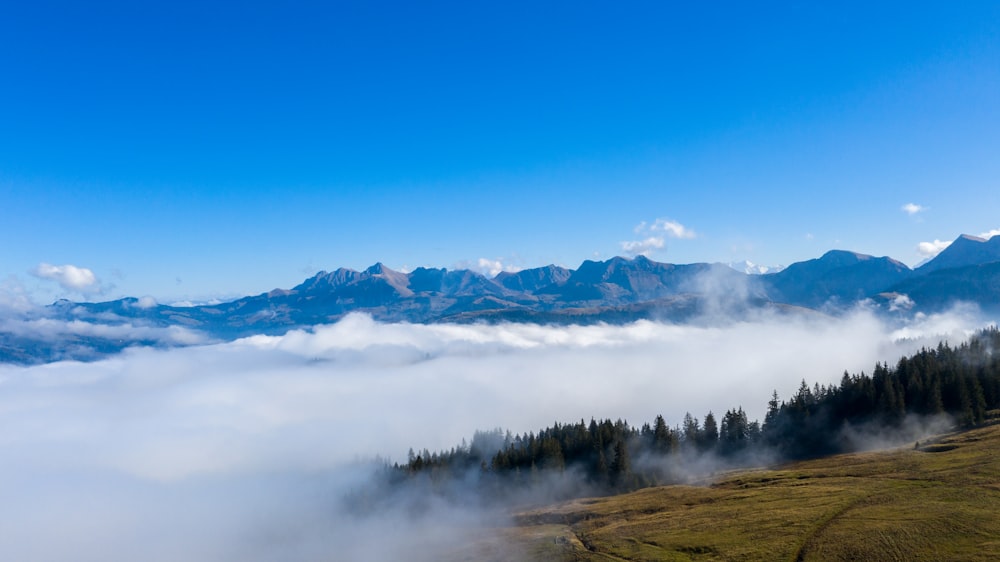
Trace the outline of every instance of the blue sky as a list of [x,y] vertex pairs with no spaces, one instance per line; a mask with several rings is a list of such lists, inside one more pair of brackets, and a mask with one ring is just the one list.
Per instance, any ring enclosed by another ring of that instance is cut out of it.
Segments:
[[8,300],[24,297],[42,305],[58,297],[93,300],[150,295],[163,302],[222,298],[292,286],[320,269],[363,268],[379,260],[393,268],[577,266],[581,261],[643,251],[655,260],[679,263],[748,260],[764,264],[789,264],[838,248],[894,257],[911,265],[924,258],[917,246],[1000,229],[1000,5],[994,2],[798,5],[794,3],[553,3],[254,3],[132,2],[58,3],[39,1],[0,4],[0,289]]

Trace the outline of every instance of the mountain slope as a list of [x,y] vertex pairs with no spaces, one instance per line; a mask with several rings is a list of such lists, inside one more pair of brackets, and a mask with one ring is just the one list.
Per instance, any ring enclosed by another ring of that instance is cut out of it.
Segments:
[[918,309],[925,312],[935,312],[944,310],[960,302],[977,304],[982,310],[990,312],[1000,312],[1000,261],[985,264],[937,270],[924,275],[915,276],[892,286],[888,292],[907,295]]
[[1000,262],[1000,236],[995,236],[987,240],[977,237],[963,234],[954,241],[934,258],[915,270],[920,274],[926,274],[945,269],[975,265],[980,265],[995,262]]
[[793,264],[781,271],[761,278],[771,299],[778,302],[816,308],[829,305],[845,306],[879,292],[909,277],[913,273],[906,265],[888,257],[877,258],[869,255],[833,249],[819,258]]
[[608,560],[921,560],[994,560],[1000,558],[1000,520],[993,515],[1000,509],[1000,458],[994,453],[1000,444],[1000,426],[995,425],[943,437],[940,441],[886,451],[835,456],[768,469],[727,473],[709,485],[655,487],[621,495],[572,501],[516,513],[517,525],[507,536],[521,560],[603,561]]
[[501,272],[495,277],[494,281],[513,291],[521,292],[534,293],[543,288],[566,282],[572,274],[572,270],[553,265],[523,270],[516,272]]
[[[564,283],[543,288],[539,293],[553,295],[562,302],[567,303],[594,305],[595,301],[615,305],[634,303],[684,294],[705,294],[720,290],[745,293],[748,287],[757,288],[757,283],[746,275],[721,264],[700,263],[683,265],[655,262],[641,255],[631,260],[619,256],[603,262],[586,260]],[[751,290],[752,295],[760,292]]]

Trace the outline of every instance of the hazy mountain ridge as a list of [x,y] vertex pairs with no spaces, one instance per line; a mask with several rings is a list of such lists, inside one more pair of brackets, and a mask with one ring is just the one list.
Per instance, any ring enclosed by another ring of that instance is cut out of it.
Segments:
[[818,308],[828,304],[841,305],[850,304],[866,298],[911,276],[913,272],[908,266],[891,258],[877,257],[833,249],[817,259],[796,263],[781,271],[763,278],[767,293],[773,300],[814,308]]
[[645,318],[682,323],[704,318],[739,319],[763,313],[797,314],[836,313],[866,301],[879,311],[899,314],[901,301],[906,313],[939,311],[958,302],[970,302],[987,311],[1000,311],[1000,236],[987,240],[963,235],[933,259],[915,270],[894,259],[836,250],[769,274],[748,274],[721,263],[674,264],[657,262],[643,256],[584,262],[575,270],[554,265],[502,273],[491,279],[473,270],[420,267],[406,274],[378,263],[360,272],[345,268],[320,272],[290,289],[280,289],[219,304],[189,307],[151,305],[134,298],[94,303],[55,302],[33,318],[21,318],[22,325],[43,319],[98,326],[139,325],[148,332],[141,336],[76,329],[54,335],[35,329],[27,334],[9,321],[0,327],[0,361],[20,363],[42,362],[68,358],[91,359],[135,345],[182,345],[200,337],[202,341],[225,340],[256,334],[280,334],[289,330],[334,322],[352,312],[368,313],[378,321],[427,323],[444,322],[623,323]]

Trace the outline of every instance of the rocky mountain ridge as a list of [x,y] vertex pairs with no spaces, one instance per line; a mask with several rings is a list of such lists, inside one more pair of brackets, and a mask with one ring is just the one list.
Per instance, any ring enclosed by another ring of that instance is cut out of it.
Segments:
[[[280,334],[289,330],[334,322],[352,312],[363,312],[383,322],[453,322],[620,323],[643,319],[681,322],[744,318],[756,314],[837,314],[861,303],[885,314],[907,313],[936,312],[960,302],[972,303],[989,312],[1000,312],[1000,236],[987,240],[963,235],[935,258],[914,270],[892,259],[833,249],[817,259],[795,263],[773,274],[748,274],[719,263],[670,264],[653,261],[643,256],[584,262],[575,270],[551,265],[488,277],[473,271],[421,267],[409,272],[394,271],[379,262],[363,271],[341,268],[331,272],[322,271],[290,289],[280,289],[219,304],[192,307],[150,306],[133,298],[97,303],[60,301],[46,308],[43,316],[50,321],[80,322],[106,326],[126,323],[149,328],[190,330],[215,340],[229,340],[253,334]],[[117,337],[74,333],[64,346],[39,336],[0,330],[0,361],[31,362],[70,357],[102,356],[128,346],[157,344],[155,337]]]

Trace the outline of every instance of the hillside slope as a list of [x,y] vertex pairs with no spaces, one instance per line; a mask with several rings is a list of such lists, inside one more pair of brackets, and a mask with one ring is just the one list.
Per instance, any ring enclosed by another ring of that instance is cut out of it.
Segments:
[[836,456],[770,469],[729,473],[710,486],[671,486],[651,488],[617,496],[579,500],[517,514],[518,526],[506,531],[522,558],[526,552],[538,560],[596,561],[621,560],[993,560],[1000,559],[1000,467],[1000,426],[995,425],[944,437],[936,443],[887,451]]

